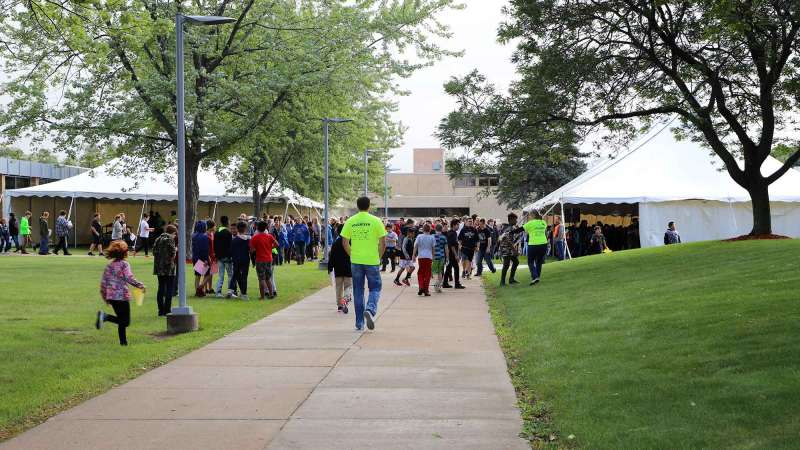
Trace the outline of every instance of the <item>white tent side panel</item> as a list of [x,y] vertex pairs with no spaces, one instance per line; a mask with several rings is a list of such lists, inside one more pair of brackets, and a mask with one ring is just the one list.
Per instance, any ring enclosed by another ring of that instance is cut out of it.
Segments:
[[[708,240],[720,240],[747,234],[752,230],[752,210],[750,202],[740,202],[732,203],[702,200],[684,200],[665,202],[639,203],[640,238],[642,247],[663,246],[663,238],[668,222],[675,221],[683,242],[692,242]],[[772,223],[773,233],[800,239],[800,204],[793,202],[771,202]]]

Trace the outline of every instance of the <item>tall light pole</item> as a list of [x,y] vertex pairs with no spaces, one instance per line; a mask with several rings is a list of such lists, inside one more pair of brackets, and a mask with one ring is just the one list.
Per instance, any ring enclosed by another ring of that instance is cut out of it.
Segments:
[[197,314],[193,313],[192,308],[187,305],[185,284],[186,276],[186,224],[185,161],[184,75],[183,27],[185,23],[200,25],[219,25],[236,21],[236,19],[218,16],[194,16],[178,13],[175,20],[176,32],[176,74],[177,122],[178,202],[178,224],[179,228],[178,251],[178,292],[179,306],[172,309],[167,318],[167,331],[176,333],[197,330],[199,325]]
[[384,167],[384,217],[388,219],[388,173],[398,170],[395,168],[390,168],[388,163]]
[[322,237],[324,241],[323,257],[319,264],[320,270],[327,270],[328,257],[331,244],[328,238],[328,228],[330,227],[329,212],[329,123],[342,123],[351,122],[353,119],[337,118],[322,118],[323,123],[324,145],[324,181],[323,185],[324,193],[324,225],[322,228],[324,235]]

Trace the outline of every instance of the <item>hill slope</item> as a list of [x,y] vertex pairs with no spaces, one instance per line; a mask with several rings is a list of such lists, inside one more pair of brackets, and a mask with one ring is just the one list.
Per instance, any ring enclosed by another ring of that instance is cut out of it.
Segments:
[[555,446],[599,449],[692,448],[797,448],[800,425],[800,241],[710,242],[615,253],[544,265],[542,284],[528,288],[528,269],[522,269],[518,278],[522,284],[497,289],[497,275],[487,278],[492,309],[507,355],[512,357],[515,382],[533,400],[528,412],[544,417],[527,423],[536,434],[557,434]]

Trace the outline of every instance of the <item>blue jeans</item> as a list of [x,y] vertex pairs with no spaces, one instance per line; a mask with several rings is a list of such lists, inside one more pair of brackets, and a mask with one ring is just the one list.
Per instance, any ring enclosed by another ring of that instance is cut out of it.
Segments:
[[555,247],[555,255],[558,260],[564,260],[565,258],[565,241],[557,240],[554,241]]
[[218,278],[216,288],[216,293],[223,293],[222,291],[226,274],[227,272],[227,279],[230,281],[233,277],[233,267],[232,260],[228,258],[217,259],[218,265]]
[[477,270],[476,275],[481,275],[483,271],[483,261],[485,261],[490,271],[493,273],[496,271],[492,260],[492,256],[489,249],[482,250],[479,248],[477,255]]
[[43,236],[45,237],[41,237],[39,247],[39,254],[48,254],[49,252],[49,240],[47,236]]
[[380,274],[380,265],[375,266],[359,264],[351,264],[353,293],[353,301],[355,308],[355,326],[361,329],[364,325],[364,313],[365,307],[364,303],[365,289],[365,279],[369,290],[369,294],[366,309],[370,311],[373,315],[376,315],[382,286],[382,280]]
[[547,244],[541,244],[539,245],[529,245],[527,249],[527,258],[529,269],[531,273],[531,278],[532,280],[540,278],[547,250]]

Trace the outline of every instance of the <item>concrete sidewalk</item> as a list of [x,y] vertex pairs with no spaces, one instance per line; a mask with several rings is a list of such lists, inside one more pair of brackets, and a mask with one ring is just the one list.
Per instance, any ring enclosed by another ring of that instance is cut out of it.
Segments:
[[1,445],[0,450],[69,449],[188,449],[488,449],[526,449],[530,446],[517,436],[522,426],[505,363],[492,326],[479,281],[468,282],[468,289],[418,298],[415,288],[398,288],[386,278],[375,332],[355,332],[352,311],[347,315],[336,314],[331,287],[325,289],[277,313],[56,416],[41,425]]

